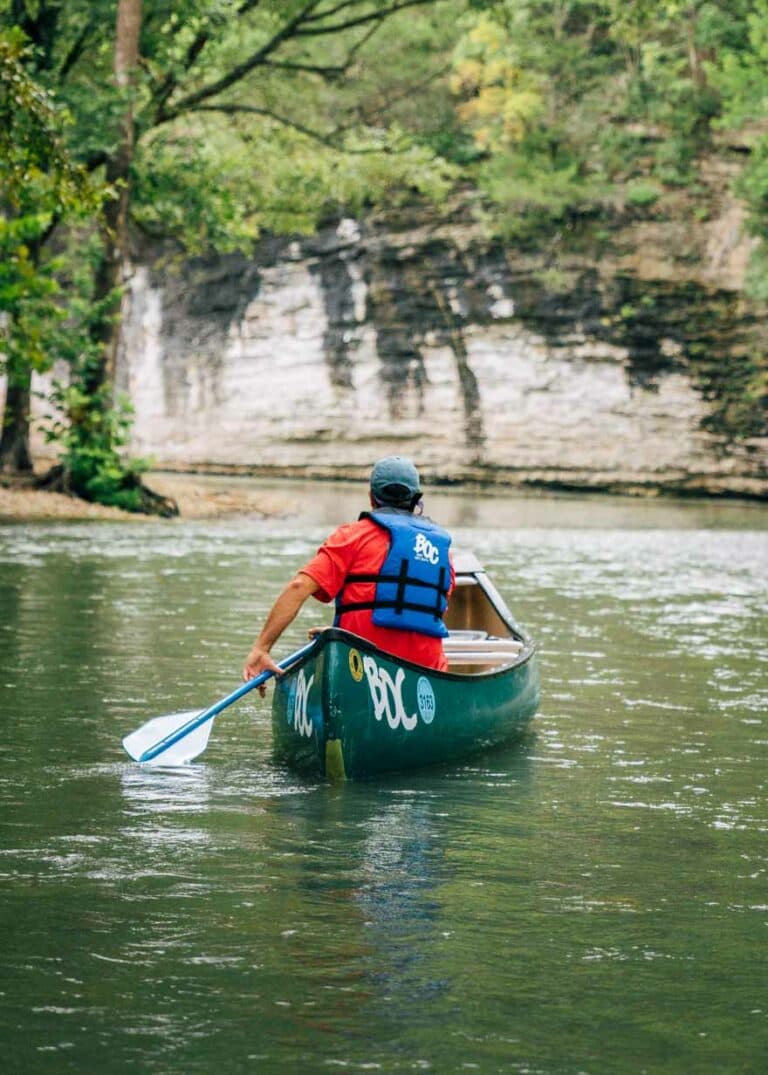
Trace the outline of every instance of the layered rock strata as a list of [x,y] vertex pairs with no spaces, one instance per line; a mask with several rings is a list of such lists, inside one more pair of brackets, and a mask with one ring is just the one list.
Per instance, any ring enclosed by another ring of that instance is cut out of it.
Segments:
[[350,476],[363,475],[375,457],[396,451],[412,455],[432,480],[493,482],[636,492],[666,490],[766,497],[768,489],[765,417],[758,405],[745,408],[742,389],[756,369],[756,354],[764,344],[762,323],[746,308],[732,282],[719,289],[708,275],[699,280],[660,271],[658,251],[653,273],[621,257],[602,264],[573,253],[559,256],[554,266],[542,255],[527,255],[484,240],[475,228],[458,224],[417,229],[345,220],[310,239],[259,244],[252,257],[230,256],[161,266],[148,260],[135,268],[127,304],[119,376],[135,407],[134,449],[166,466],[255,473]]

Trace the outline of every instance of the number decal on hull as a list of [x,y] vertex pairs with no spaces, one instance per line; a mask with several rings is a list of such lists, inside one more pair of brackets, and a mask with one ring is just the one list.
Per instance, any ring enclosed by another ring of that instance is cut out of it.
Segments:
[[434,719],[436,711],[436,701],[433,687],[429,680],[422,675],[417,682],[417,704],[420,715],[425,724],[431,724]]

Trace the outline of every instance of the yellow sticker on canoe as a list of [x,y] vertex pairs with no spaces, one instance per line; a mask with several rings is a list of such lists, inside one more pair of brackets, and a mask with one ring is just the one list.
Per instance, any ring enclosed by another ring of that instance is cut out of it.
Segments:
[[363,664],[361,656],[357,650],[351,649],[349,653],[349,666],[352,677],[358,683],[362,680],[364,672],[363,668]]

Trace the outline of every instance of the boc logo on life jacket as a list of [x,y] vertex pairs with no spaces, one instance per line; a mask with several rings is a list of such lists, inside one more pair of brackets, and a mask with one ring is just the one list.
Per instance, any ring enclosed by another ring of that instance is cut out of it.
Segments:
[[416,540],[414,546],[414,555],[416,560],[429,563],[433,565],[437,565],[439,558],[439,551],[436,545],[429,540],[423,533],[417,533]]

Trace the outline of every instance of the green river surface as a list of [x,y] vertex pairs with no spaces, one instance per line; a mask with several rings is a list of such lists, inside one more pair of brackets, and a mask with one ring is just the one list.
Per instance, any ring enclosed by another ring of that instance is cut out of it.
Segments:
[[[10,524],[0,527],[0,923],[0,1062],[5,1073],[176,1073],[303,1072],[758,1073],[768,1071],[768,510],[752,504],[489,496],[454,492],[427,497],[427,511],[484,561],[492,579],[541,647],[542,707],[526,740],[454,767],[341,786],[307,782],[272,763],[269,703],[252,693],[217,718],[208,748],[196,764],[180,770],[143,770],[123,755],[121,737],[155,715],[205,706],[234,689],[255,631],[282,584],[331,528],[363,507],[364,486],[292,485],[295,510],[279,518],[165,522]],[[301,645],[308,626],[327,621],[327,611],[313,602],[279,643],[278,658]]]

